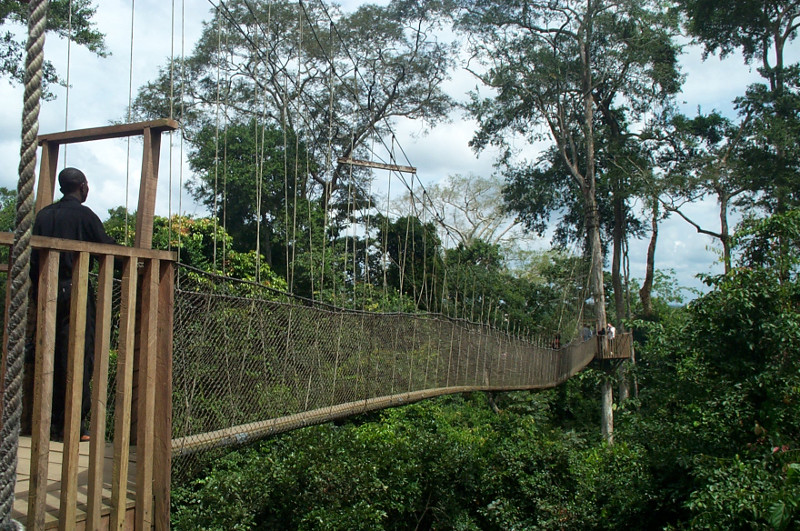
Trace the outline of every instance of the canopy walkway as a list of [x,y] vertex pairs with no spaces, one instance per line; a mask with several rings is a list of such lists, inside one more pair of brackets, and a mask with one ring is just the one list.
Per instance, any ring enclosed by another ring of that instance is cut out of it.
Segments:
[[[630,334],[611,340],[601,335],[547,346],[485,324],[434,314],[389,314],[344,310],[266,290],[263,286],[209,275],[177,265],[175,253],[151,250],[161,133],[179,127],[173,118],[37,136],[47,1],[30,1],[20,173],[17,236],[0,232],[0,246],[15,246],[7,293],[0,385],[7,407],[0,418],[1,442],[0,527],[11,526],[9,516],[32,529],[59,528],[168,529],[171,478],[189,460],[185,456],[214,448],[242,444],[277,433],[441,395],[471,391],[505,391],[547,388],[560,384],[597,359],[627,358],[632,351]],[[134,248],[30,236],[32,194],[37,144],[42,148],[35,210],[52,203],[60,145],[132,135],[144,138]],[[70,311],[63,441],[51,441],[58,266],[63,252],[74,256]],[[89,296],[96,300],[90,443],[80,441],[84,335]],[[39,253],[37,301],[27,302],[27,270],[31,249]],[[349,156],[338,160],[338,164],[414,173],[415,167],[362,161]],[[331,164],[331,138],[324,158]],[[114,264],[122,273],[114,279]]]
[[[471,391],[504,391],[547,388],[560,384],[596,359],[630,355],[630,335],[621,335],[611,343],[595,336],[587,341],[576,340],[554,350],[484,325],[430,314],[380,314],[339,309],[308,301],[293,301],[255,284],[209,275],[171,263],[171,253],[33,237],[34,248],[72,251],[105,259],[97,277],[82,269],[82,300],[97,286],[97,320],[96,363],[93,383],[92,444],[82,443],[67,430],[63,444],[49,442],[51,381],[44,376],[52,362],[51,318],[55,299],[42,289],[37,318],[35,363],[27,367],[33,384],[25,396],[33,397],[30,440],[26,439],[30,458],[20,460],[18,488],[14,517],[33,529],[84,521],[93,528],[105,522],[132,528],[168,528],[170,471],[180,474],[184,455],[217,447],[241,444],[277,433],[441,395]],[[57,269],[58,252],[52,252],[42,267],[42,286]],[[111,259],[124,260],[122,279],[111,282]],[[76,376],[82,373],[81,355],[70,360]],[[71,408],[67,418],[80,418],[78,408]],[[0,242],[9,246],[12,236],[3,233]]]

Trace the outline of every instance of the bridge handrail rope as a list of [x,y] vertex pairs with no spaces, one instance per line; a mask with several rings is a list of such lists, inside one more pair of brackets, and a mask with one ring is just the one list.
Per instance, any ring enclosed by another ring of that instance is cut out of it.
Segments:
[[[431,313],[379,313],[340,308],[317,301],[302,299],[253,283],[212,275],[181,265],[177,269],[181,288],[175,292],[173,434],[174,473],[183,473],[185,465],[180,456],[222,446],[241,444],[293,429],[436,396],[469,391],[502,391],[551,388],[586,367],[598,354],[598,335],[585,340],[577,338],[560,348],[533,343],[514,334],[488,325]],[[618,348],[605,349],[609,357]]]

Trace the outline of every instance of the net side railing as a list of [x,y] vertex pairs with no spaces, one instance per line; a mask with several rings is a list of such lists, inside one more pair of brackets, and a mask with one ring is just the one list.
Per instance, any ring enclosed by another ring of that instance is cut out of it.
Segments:
[[305,302],[291,301],[253,286],[182,269],[175,293],[173,364],[173,454],[179,456],[213,448],[243,443],[293,429],[441,395],[471,391],[503,391],[547,388],[561,383],[589,364],[596,354],[597,341],[574,342],[557,350],[542,347],[488,326],[431,314],[385,314],[343,310]]

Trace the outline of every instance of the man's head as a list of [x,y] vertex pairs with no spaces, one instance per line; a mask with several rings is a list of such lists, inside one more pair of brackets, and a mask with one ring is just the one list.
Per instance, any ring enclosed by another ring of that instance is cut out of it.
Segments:
[[82,203],[87,199],[89,187],[87,179],[83,172],[77,168],[67,167],[60,172],[58,178],[61,192],[66,196],[69,195],[77,197]]

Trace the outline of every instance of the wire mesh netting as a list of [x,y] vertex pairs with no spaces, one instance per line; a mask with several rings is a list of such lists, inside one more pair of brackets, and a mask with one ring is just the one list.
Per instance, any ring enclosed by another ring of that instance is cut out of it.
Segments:
[[588,364],[596,353],[595,341],[573,342],[558,350],[539,346],[489,326],[428,314],[384,314],[338,309],[304,300],[293,300],[255,284],[209,275],[180,266],[175,294],[173,362],[173,453],[179,455],[246,441],[295,428],[441,394],[475,390],[502,390],[544,388],[559,384]]

